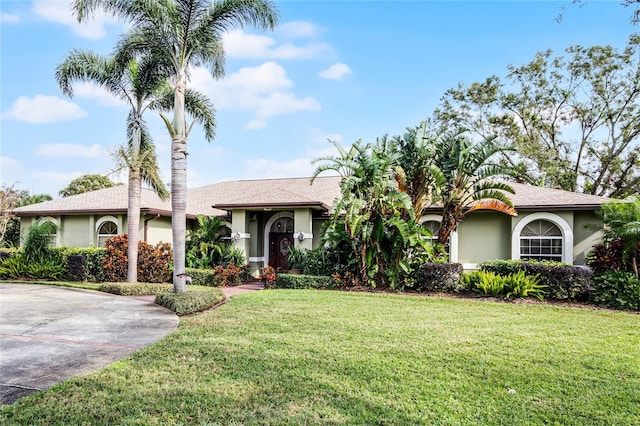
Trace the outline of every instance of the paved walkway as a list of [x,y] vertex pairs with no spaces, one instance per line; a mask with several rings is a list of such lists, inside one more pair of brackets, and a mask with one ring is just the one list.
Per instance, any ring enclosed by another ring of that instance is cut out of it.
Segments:
[[9,404],[26,395],[52,386],[73,376],[87,373],[103,367],[161,339],[177,327],[179,318],[172,312],[162,307],[145,301],[98,292],[70,288],[27,284],[2,284],[0,290],[0,403]]
[[[0,289],[0,404],[10,404],[27,395],[52,386],[73,376],[96,370],[127,356],[141,348],[159,340],[178,327],[178,318],[173,312],[154,304],[155,296],[142,296],[124,297],[97,292],[70,288],[27,284],[3,284]],[[232,287],[221,288],[227,298],[243,293],[264,289],[264,283],[256,282]]]

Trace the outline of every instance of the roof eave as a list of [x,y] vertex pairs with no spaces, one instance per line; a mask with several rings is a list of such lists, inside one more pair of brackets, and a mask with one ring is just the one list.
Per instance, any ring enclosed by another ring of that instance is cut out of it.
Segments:
[[285,209],[293,207],[306,207],[315,209],[328,211],[331,208],[324,203],[317,201],[319,202],[296,202],[274,203],[249,203],[227,204],[215,204],[211,206],[214,208],[224,210],[237,210],[241,209],[248,210],[281,209]]

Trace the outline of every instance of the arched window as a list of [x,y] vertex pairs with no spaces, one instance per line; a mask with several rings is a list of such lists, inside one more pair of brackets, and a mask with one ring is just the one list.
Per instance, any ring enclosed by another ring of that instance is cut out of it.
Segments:
[[539,219],[530,222],[523,227],[520,236],[520,259],[527,260],[536,260],[563,261],[563,252],[564,240],[562,232],[560,228],[552,222],[543,219]]
[[56,218],[51,217],[43,217],[38,220],[38,223],[41,225],[47,224],[47,228],[50,233],[48,234],[49,242],[49,247],[57,247],[57,230],[58,226]]
[[97,229],[97,233],[98,247],[104,247],[107,240],[118,235],[118,227],[117,223],[114,219],[106,218],[98,222]]
[[[440,225],[442,218],[441,216],[433,214],[421,216],[420,222],[422,226],[430,230],[432,234],[431,238],[434,242],[437,241]],[[458,235],[457,231],[453,231],[450,235],[445,245],[445,249],[450,262],[458,262]]]
[[294,223],[293,218],[287,217],[281,217],[274,221],[271,226],[270,232],[287,233],[293,233],[293,225]]

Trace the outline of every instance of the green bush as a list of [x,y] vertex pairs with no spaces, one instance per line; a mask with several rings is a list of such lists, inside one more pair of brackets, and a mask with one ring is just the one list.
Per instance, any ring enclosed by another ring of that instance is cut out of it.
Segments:
[[463,275],[462,281],[467,289],[478,292],[482,294],[496,296],[502,296],[508,299],[512,297],[523,297],[532,296],[542,300],[544,295],[544,286],[538,283],[538,277],[527,275],[524,270],[520,270],[513,274],[503,275],[490,271],[481,270]]
[[453,293],[465,289],[461,279],[463,268],[461,264],[457,263],[424,263],[418,269],[414,275],[413,280],[412,287],[415,291],[438,292]]
[[336,287],[332,277],[322,276],[318,276],[295,274],[288,274],[282,273],[277,275],[273,288],[288,289],[309,289],[332,288]]
[[[141,282],[151,282],[155,283],[164,282],[171,282],[172,278],[171,264],[172,260],[172,252],[169,244],[165,243],[159,243],[155,247],[140,240],[138,252],[138,274],[137,279]],[[106,241],[105,248],[106,252],[103,258],[104,277],[105,281],[114,282],[126,281],[127,277],[128,261],[128,240],[127,235],[122,235],[111,238]]]
[[590,295],[590,299],[593,303],[613,308],[624,309],[640,310],[640,279],[636,278],[633,273],[621,271],[611,271],[599,274],[594,277],[594,289]]
[[20,253],[19,249],[15,248],[0,248],[0,266],[6,260],[12,257],[14,257],[20,254]]
[[103,265],[103,258],[106,253],[106,249],[102,248],[86,247],[88,248],[74,247],[62,247],[51,249],[60,252],[61,256],[67,257],[77,255],[85,257],[85,265],[87,273],[87,280],[95,282],[101,282],[105,281],[105,277]]
[[127,296],[156,295],[174,291],[172,284],[146,283],[104,283],[99,286],[98,290],[104,292],[118,295]]
[[484,262],[479,265],[481,270],[494,272],[504,276],[516,274],[519,270],[523,270],[527,276],[538,276],[539,284],[545,286],[545,293],[548,298],[556,300],[586,300],[593,288],[592,273],[587,269],[562,263],[553,262],[520,261],[506,260],[500,260],[496,261]]
[[88,269],[86,266],[86,258],[81,255],[70,255],[66,257],[66,279],[70,281],[85,281],[88,276]]
[[59,280],[63,278],[65,273],[65,267],[61,266],[56,259],[50,259],[39,262],[30,262],[22,255],[6,259],[0,267],[0,279],[34,279]]
[[221,286],[218,279],[217,281],[216,272],[214,269],[207,269],[185,268],[186,273],[192,280],[192,285],[197,285],[215,287]]
[[311,250],[306,250],[305,255],[304,263],[302,266],[302,273],[306,275],[319,276],[331,276],[335,273],[343,274],[346,270],[346,266],[341,263],[341,258],[339,250],[330,249],[320,246]]
[[194,292],[188,291],[184,293],[166,293],[158,294],[155,299],[155,303],[165,307],[173,311],[180,316],[202,311],[210,308],[224,301],[225,297],[221,290],[217,289],[213,289],[208,291],[200,291]]

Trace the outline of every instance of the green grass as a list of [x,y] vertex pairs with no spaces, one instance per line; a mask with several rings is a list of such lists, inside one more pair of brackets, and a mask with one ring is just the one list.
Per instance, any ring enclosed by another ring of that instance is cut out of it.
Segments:
[[393,295],[299,290],[272,290],[239,295],[215,311],[182,319],[177,331],[126,359],[87,376],[75,378],[2,409],[1,424],[191,425],[326,424],[395,424],[399,425],[558,424],[623,425],[640,424],[640,315],[611,311]]

